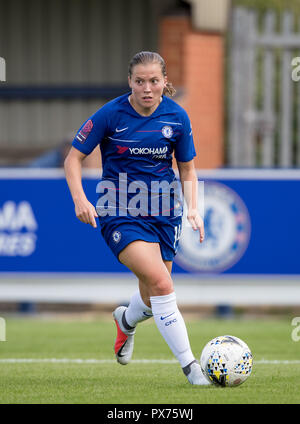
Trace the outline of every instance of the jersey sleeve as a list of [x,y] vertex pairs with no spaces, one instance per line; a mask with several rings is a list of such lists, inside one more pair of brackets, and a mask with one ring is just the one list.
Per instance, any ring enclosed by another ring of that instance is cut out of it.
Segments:
[[176,141],[174,150],[175,154],[175,158],[180,162],[187,162],[193,159],[196,155],[193,138],[192,129],[189,117],[184,110],[181,117],[182,127],[180,133],[179,133]]
[[71,145],[78,150],[88,156],[102,140],[105,137],[109,130],[109,117],[107,108],[104,106],[97,111],[97,112],[84,122],[77,132],[73,141]]

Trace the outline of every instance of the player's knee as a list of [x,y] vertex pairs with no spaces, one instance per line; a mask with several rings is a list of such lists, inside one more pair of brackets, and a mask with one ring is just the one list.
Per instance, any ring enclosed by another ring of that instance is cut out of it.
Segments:
[[153,278],[150,282],[150,284],[149,291],[152,296],[161,296],[169,294],[174,290],[173,288],[173,284],[172,279],[167,276],[161,276],[159,277]]

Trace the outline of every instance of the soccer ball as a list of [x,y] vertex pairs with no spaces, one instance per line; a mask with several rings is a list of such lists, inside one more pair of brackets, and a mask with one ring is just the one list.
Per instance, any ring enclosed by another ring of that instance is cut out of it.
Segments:
[[203,373],[213,383],[224,387],[229,386],[237,386],[245,382],[252,372],[253,359],[251,351],[245,342],[234,336],[227,335],[223,336],[217,337],[207,343],[202,352],[200,362]]

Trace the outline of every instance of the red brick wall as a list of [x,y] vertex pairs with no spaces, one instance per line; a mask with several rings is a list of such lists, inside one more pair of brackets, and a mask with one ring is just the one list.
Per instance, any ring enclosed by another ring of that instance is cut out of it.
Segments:
[[221,36],[196,33],[190,33],[185,37],[184,44],[184,61],[185,65],[184,80],[184,86],[186,93],[184,101],[185,107],[190,117],[192,124],[197,153],[197,157],[195,163],[197,168],[215,168],[223,165],[224,123],[223,88],[223,40]]
[[183,87],[184,96],[177,101],[187,110],[192,123],[195,145],[197,153],[195,164],[198,169],[222,167],[224,163],[224,72],[223,64],[224,54],[224,41],[222,35],[197,32],[192,30],[188,17],[167,17],[162,19],[160,38],[161,36],[160,51],[166,62],[169,80],[173,82],[174,86]]
[[168,80],[176,87],[182,87],[183,85],[184,64],[182,59],[184,55],[184,45],[183,41],[185,37],[191,30],[190,20],[185,16],[170,16],[162,19],[160,26],[159,50],[167,65]]

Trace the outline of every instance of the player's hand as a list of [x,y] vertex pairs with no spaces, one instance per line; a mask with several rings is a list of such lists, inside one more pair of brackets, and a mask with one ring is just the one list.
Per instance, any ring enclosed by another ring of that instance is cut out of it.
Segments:
[[202,243],[203,242],[205,237],[204,224],[202,217],[201,217],[196,209],[192,209],[188,211],[187,218],[191,225],[194,231],[197,231],[198,229],[200,236],[200,243]]
[[92,227],[97,228],[97,226],[95,218],[98,217],[97,213],[94,206],[86,199],[80,199],[75,202],[75,213],[77,218],[82,222],[88,224],[90,224]]

